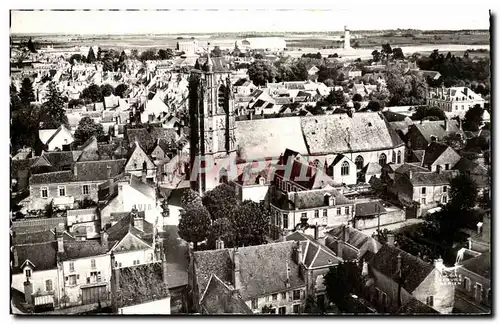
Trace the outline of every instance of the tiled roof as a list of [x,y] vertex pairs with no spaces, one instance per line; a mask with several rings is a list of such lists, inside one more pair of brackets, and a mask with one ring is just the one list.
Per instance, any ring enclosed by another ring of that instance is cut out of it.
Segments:
[[471,174],[486,175],[488,174],[487,170],[484,166],[465,158],[461,158],[454,167],[454,169],[458,170],[461,172],[470,172]]
[[92,240],[88,240],[84,241],[72,241],[64,242],[64,253],[61,253],[60,256],[61,260],[69,260],[76,259],[93,256],[103,255],[108,252],[108,247],[102,245],[100,241]]
[[428,169],[425,168],[415,164],[407,163],[403,163],[405,164],[394,165],[398,167],[395,170],[396,173],[408,175],[410,171],[414,173],[419,172],[428,172]]
[[[307,189],[319,189],[323,188],[328,185],[333,185],[334,183],[332,179],[324,173],[322,169],[318,169],[310,165],[300,162],[302,161],[294,160],[292,164],[291,168],[286,167],[285,170],[283,168],[279,168],[274,172],[281,177],[286,181],[290,181],[295,183]],[[306,169],[305,174],[303,169]]]
[[490,279],[491,265],[491,252],[486,252],[479,256],[474,258],[469,259],[461,263],[464,268],[474,273],[487,279]]
[[118,160],[111,160],[93,161],[77,162],[74,167],[76,168],[77,175],[74,177],[74,181],[103,181],[108,179],[108,165],[110,168],[112,178],[122,173],[123,171],[126,160],[124,159],[120,159]]
[[[300,278],[298,265],[294,261],[294,242],[281,242],[276,243],[239,248],[241,289],[240,294],[243,300],[247,300],[259,296],[267,295],[287,289],[285,282],[287,278],[287,271],[286,264],[288,261],[290,285],[291,288],[304,286],[304,281]],[[220,249],[222,250],[194,252],[194,260],[197,271],[199,293],[201,294],[205,288],[212,274],[216,275],[225,282],[231,282],[232,266],[232,249]]]
[[424,156],[423,163],[425,165],[432,165],[449,147],[446,145],[441,143],[433,142],[426,148]]
[[458,174],[458,172],[453,170],[448,171],[441,171],[441,173],[433,172],[416,172],[412,174],[412,178],[410,180],[413,186],[434,185],[444,185],[449,184],[452,178]]
[[335,206],[342,205],[352,204],[352,202],[334,188],[325,188],[323,189],[318,189],[295,192],[288,193],[288,201],[283,205],[281,205],[282,209],[289,210],[295,210],[296,207],[300,210],[305,209],[310,209],[324,207],[328,206],[328,201],[325,202],[325,195],[329,194],[330,195],[335,198]]
[[143,229],[142,231],[138,229],[133,226],[133,222],[134,222],[132,213],[129,212],[128,215],[124,215],[117,223],[112,226],[106,231],[108,234],[108,241],[120,241],[129,233],[130,233],[139,238],[144,240],[148,243],[152,239],[153,229],[153,225],[146,221],[143,217],[143,213],[138,213],[138,216],[143,219]]
[[29,260],[35,267],[34,271],[38,271],[45,270],[54,269],[57,267],[57,263],[56,256],[58,247],[56,241],[51,241],[42,243],[30,244],[15,246],[15,250],[17,251],[18,259],[18,267],[13,267],[13,271],[18,272],[22,271],[21,267],[26,260]]
[[433,308],[421,302],[415,298],[411,297],[406,303],[401,306],[397,312],[397,314],[404,314],[408,315],[419,314],[436,314],[440,313]]
[[382,114],[369,112],[355,113],[352,118],[345,114],[321,115],[320,116],[302,117],[301,122],[302,129],[308,148],[309,155],[319,155],[323,154],[357,152],[380,150],[402,146],[404,144],[396,133],[388,124]]
[[59,168],[65,167],[69,166],[75,162],[74,155],[72,151],[64,151],[60,152],[45,152],[43,153],[43,157],[49,161],[52,166]]
[[[381,247],[380,243],[371,237],[356,229],[346,225],[342,224],[331,229],[327,234],[339,239],[343,239],[344,229],[347,233],[349,238],[345,241],[360,251],[364,250],[371,251],[377,253]],[[329,248],[335,251],[335,249],[328,244],[326,244]]]
[[376,254],[371,262],[371,266],[378,271],[390,278],[396,281],[398,280],[397,268],[398,262],[398,255],[401,255],[401,260],[402,286],[407,292],[411,293],[424,281],[434,268],[434,266],[398,248],[384,244]]
[[234,289],[234,287],[228,285],[221,280],[216,275],[212,275],[207,288],[200,302],[204,310],[209,314],[253,314],[252,310],[245,303]]
[[376,216],[378,213],[383,214],[387,211],[386,210],[382,204],[377,200],[378,201],[373,201],[361,203],[357,203],[355,207],[355,213],[356,217],[365,217]]
[[149,152],[154,149],[156,142],[148,131],[144,128],[139,128],[135,129],[126,129],[126,137],[131,147],[134,146],[135,141],[137,141],[138,142],[140,146],[144,148],[146,152]]
[[11,177],[16,178],[18,177],[18,173],[23,171],[28,172],[32,163],[37,159],[35,158],[30,158],[32,159],[27,159],[15,160],[11,159],[11,166],[10,171]]
[[29,184],[39,184],[62,183],[67,183],[72,181],[73,179],[73,172],[71,171],[59,171],[57,172],[51,172],[39,174],[33,174],[30,178],[29,182],[31,183]]
[[170,296],[168,286],[163,279],[163,269],[161,263],[156,262],[148,264],[124,268],[119,269],[119,291],[117,294],[117,301],[118,307],[123,307],[135,305],[138,305],[152,301],[164,299]]
[[461,133],[464,138],[465,136],[462,130],[460,130],[458,121],[454,120],[448,120],[448,131],[446,131],[444,121],[426,121],[422,123],[416,123],[409,127],[411,128],[413,127],[419,132],[420,132],[427,142],[431,144],[431,136],[437,137],[437,140],[441,140],[448,135],[456,133]]

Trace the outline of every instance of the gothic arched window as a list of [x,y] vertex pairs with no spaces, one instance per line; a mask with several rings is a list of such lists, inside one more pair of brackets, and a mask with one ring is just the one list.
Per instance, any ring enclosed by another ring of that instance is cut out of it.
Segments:
[[379,157],[379,163],[382,167],[383,166],[387,163],[387,157],[383,152]]
[[401,151],[398,151],[397,156],[397,163],[400,164],[402,163],[402,158],[401,160],[402,156]]
[[224,85],[221,85],[219,88],[217,97],[218,101],[218,106],[220,111],[225,111],[225,89]]
[[358,155],[355,160],[355,162],[357,170],[361,170],[363,168],[364,164],[364,158],[360,155]]
[[346,161],[344,161],[341,167],[341,174],[342,176],[349,175],[349,163]]

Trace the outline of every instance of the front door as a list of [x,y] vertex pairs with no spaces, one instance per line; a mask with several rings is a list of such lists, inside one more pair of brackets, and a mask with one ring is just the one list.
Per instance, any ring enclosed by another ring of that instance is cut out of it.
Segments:
[[102,286],[90,287],[81,289],[82,293],[82,300],[83,304],[90,304],[97,303],[100,299],[101,301],[106,299],[106,286],[104,285]]

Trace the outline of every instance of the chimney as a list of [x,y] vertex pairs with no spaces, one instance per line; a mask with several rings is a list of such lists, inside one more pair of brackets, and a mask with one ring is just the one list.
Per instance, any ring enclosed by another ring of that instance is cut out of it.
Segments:
[[446,132],[449,132],[449,125],[448,120],[449,119],[445,118],[444,123],[444,127]]
[[350,230],[351,226],[349,225],[345,225],[344,228],[344,233],[343,231],[344,237],[344,242],[350,241],[349,240],[350,236]]
[[388,234],[387,237],[387,244],[390,246],[394,246],[395,240],[394,234]]
[[144,167],[142,170],[141,177],[141,181],[145,184],[147,184],[147,171]]
[[413,173],[414,172],[410,171],[408,173],[408,177],[411,181],[413,174]]
[[297,264],[302,264],[303,257],[303,253],[301,245],[301,242],[299,241],[297,241]]
[[111,166],[109,165],[107,165],[107,178],[110,179],[111,177]]
[[216,241],[216,248],[217,250],[224,249],[224,241],[219,238]]
[[377,232],[375,232],[372,234],[372,238],[376,240],[378,243],[379,239],[379,236]]
[[163,281],[166,286],[168,286],[168,276],[167,261],[165,253],[163,251],[162,256],[162,273]]
[[108,246],[108,240],[109,234],[105,231],[101,231],[101,243],[102,247],[106,248],[107,250]]
[[234,248],[233,251],[233,272],[232,274],[233,284],[236,290],[239,290],[241,287],[240,268],[240,261],[238,248]]
[[64,249],[63,234],[62,232],[57,232],[57,241],[58,249],[58,253],[64,253]]
[[318,240],[318,236],[320,235],[318,235],[319,229],[317,225],[314,227],[314,240],[316,241]]
[[28,280],[24,282],[24,286],[25,302],[30,305],[33,303],[33,296],[32,298],[33,290],[33,285],[29,280],[29,278],[26,279]]
[[73,167],[73,174],[76,179],[78,175],[77,168],[77,164],[74,164]]
[[458,117],[459,129],[462,130],[462,120],[463,119],[459,118]]
[[144,220],[140,216],[136,215],[133,220],[133,224],[135,228],[141,231],[144,231]]

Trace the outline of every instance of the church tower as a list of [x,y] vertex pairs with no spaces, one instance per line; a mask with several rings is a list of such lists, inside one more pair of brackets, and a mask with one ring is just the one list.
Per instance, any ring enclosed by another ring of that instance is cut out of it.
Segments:
[[228,166],[234,164],[236,157],[234,98],[230,78],[231,72],[228,65],[220,58],[211,58],[208,52],[207,61],[201,70],[192,70],[189,83],[189,113],[190,135],[190,158],[191,188],[202,194],[207,191],[228,180],[227,174]]
[[344,26],[344,49],[347,50],[351,48],[350,43],[350,31],[348,27],[346,26]]

